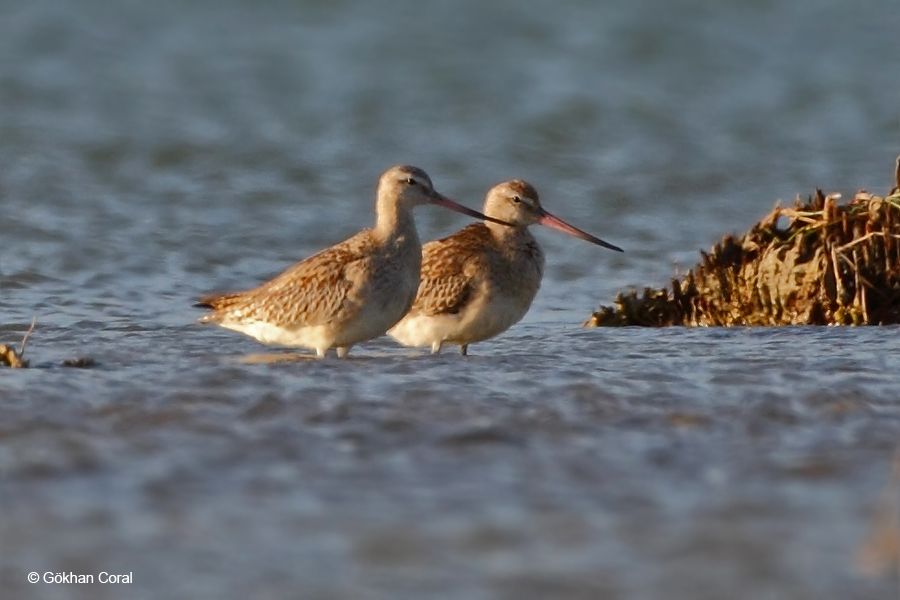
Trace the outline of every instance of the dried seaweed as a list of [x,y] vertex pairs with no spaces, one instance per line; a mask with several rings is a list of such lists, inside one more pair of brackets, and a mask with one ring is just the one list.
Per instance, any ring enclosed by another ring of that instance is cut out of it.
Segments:
[[30,326],[24,335],[18,350],[11,346],[4,344],[0,344],[0,366],[7,366],[11,368],[27,368],[29,363],[24,357],[24,353],[26,348],[28,339],[35,328],[36,320],[33,318]]
[[742,237],[727,235],[707,253],[701,251],[701,261],[683,277],[672,279],[671,287],[619,293],[613,306],[601,306],[584,326],[655,326],[842,325],[875,325],[900,323],[900,156],[896,165],[896,186],[884,198],[860,190],[848,204],[839,205],[840,194],[824,194],[819,189],[804,202],[798,197],[793,207],[776,207]]

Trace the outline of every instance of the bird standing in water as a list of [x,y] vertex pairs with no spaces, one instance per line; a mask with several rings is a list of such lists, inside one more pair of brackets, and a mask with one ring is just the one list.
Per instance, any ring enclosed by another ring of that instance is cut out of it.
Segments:
[[460,344],[462,355],[467,354],[468,345],[497,335],[524,318],[540,286],[544,265],[544,253],[527,228],[534,224],[543,225],[615,251],[622,250],[565,222],[546,211],[541,205],[536,188],[521,180],[510,180],[494,186],[485,197],[484,214],[512,225],[498,225],[490,222],[470,225],[448,237],[425,244],[418,292],[411,309],[401,321],[387,332],[405,346],[430,346],[432,353],[438,353],[444,343]]
[[483,214],[464,207],[436,192],[428,175],[419,168],[401,165],[390,168],[380,178],[377,190],[375,225],[292,266],[273,279],[247,291],[203,297],[197,306],[213,309],[199,320],[249,335],[262,343],[313,349],[321,359],[334,347],[339,358],[345,357],[353,345],[381,335],[400,320],[412,305],[419,283],[422,250],[411,210],[420,204],[435,204],[481,219],[487,219]]

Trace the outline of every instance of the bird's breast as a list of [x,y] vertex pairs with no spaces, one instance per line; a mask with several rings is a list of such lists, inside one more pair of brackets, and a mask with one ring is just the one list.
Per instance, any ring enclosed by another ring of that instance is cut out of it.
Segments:
[[388,241],[378,254],[377,265],[375,269],[379,274],[377,280],[373,282],[373,287],[377,287],[382,309],[392,313],[401,312],[400,317],[408,310],[414,300],[419,282],[422,257],[420,244],[416,235],[402,235]]

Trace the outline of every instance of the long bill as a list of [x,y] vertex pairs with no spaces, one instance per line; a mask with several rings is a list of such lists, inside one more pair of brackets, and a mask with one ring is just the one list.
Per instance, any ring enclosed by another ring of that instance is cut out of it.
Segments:
[[541,208],[541,215],[537,222],[538,224],[561,231],[567,234],[615,251],[624,252],[621,248],[604,241],[566,222]]
[[430,198],[430,202],[449,209],[478,219],[509,226],[513,226],[512,224],[486,215],[482,213],[466,207],[436,192]]

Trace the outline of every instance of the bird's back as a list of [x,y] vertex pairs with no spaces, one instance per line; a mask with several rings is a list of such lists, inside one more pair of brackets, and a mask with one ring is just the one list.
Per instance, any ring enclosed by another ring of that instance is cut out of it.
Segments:
[[312,326],[325,324],[346,318],[355,307],[347,301],[353,287],[360,285],[377,254],[377,247],[370,230],[364,230],[345,241],[325,249],[293,265],[272,279],[250,290],[205,297],[200,302],[213,310],[202,319],[208,322],[221,322],[231,320],[256,320],[287,326]]
[[423,246],[421,274],[418,293],[409,313],[427,316],[458,313],[470,299],[476,287],[490,269],[491,255],[494,250],[494,242],[489,230],[483,223],[470,225],[447,237],[427,243]]

